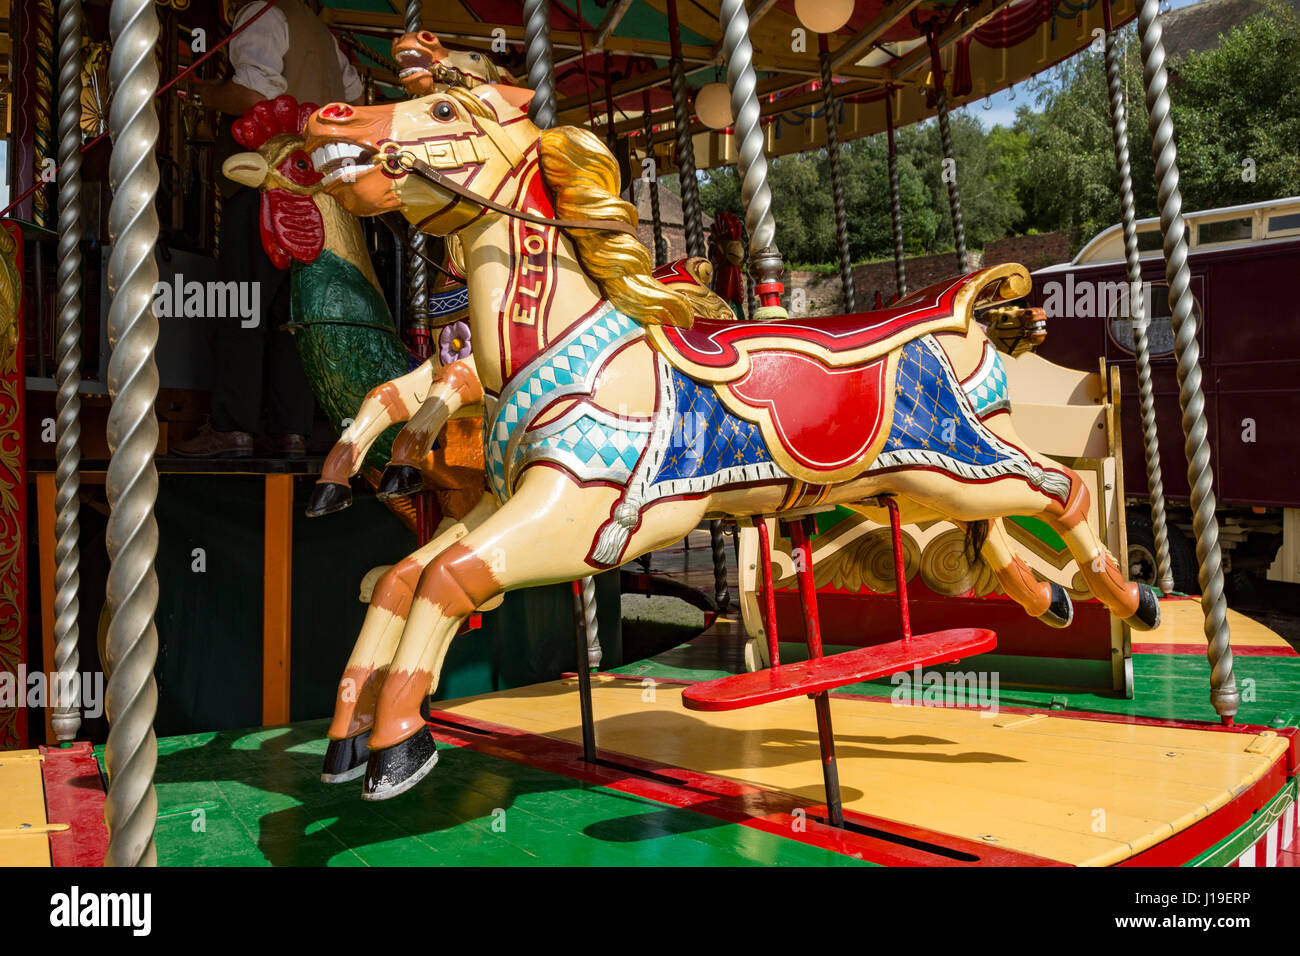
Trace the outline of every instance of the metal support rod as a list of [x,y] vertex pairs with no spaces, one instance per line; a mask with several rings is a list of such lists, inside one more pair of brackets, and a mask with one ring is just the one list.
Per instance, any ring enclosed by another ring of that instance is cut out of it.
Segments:
[[1230,725],[1240,702],[1234,674],[1219,541],[1211,460],[1199,363],[1199,349],[1188,261],[1188,237],[1182,213],[1176,152],[1158,0],[1142,0],[1137,26],[1143,54],[1143,69],[1170,302],[1185,445],[1204,619],[1211,673],[1211,701],[1222,721]]
[[907,285],[900,189],[893,116],[893,88],[889,87],[886,92],[885,102],[891,218],[893,239],[896,291],[896,300],[907,295]]
[[957,180],[956,162],[945,89],[941,85],[936,91],[936,113],[939,127],[944,163],[943,177],[946,181],[954,236],[955,251],[958,262],[958,271],[964,273],[967,269],[967,252],[960,192]]
[[592,578],[572,582],[575,625],[575,643],[576,665],[579,687],[580,707],[584,761],[592,764],[597,760],[594,725],[594,706],[592,697],[591,668],[589,661],[591,635],[594,628],[593,623],[595,602],[593,597],[589,604],[583,591]]
[[755,289],[761,304],[757,318],[785,316],[785,312],[780,303],[784,263],[776,244],[772,199],[767,179],[767,166],[752,46],[749,36],[749,19],[744,0],[721,0],[719,16],[723,32],[722,43],[732,104],[739,173],[742,181],[741,192],[745,210],[745,223],[750,236],[750,266],[755,278]]
[[[813,519],[803,518],[790,522],[789,527],[794,555],[800,601],[804,619],[805,635],[810,659],[822,658],[823,654],[811,549],[806,523]],[[822,691],[814,696],[821,759],[829,822],[833,827],[843,826],[843,810],[828,692]]]
[[79,532],[78,520],[81,353],[81,136],[82,0],[59,0],[59,92],[58,256],[56,303],[56,404],[55,537],[54,662],[56,695],[52,704],[51,722],[57,741],[74,740],[81,724],[78,696]]
[[109,783],[105,811],[110,840],[104,864],[116,866],[157,865],[153,839],[158,806],[153,784],[157,753],[153,724],[158,704],[154,673],[159,645],[154,620],[159,589],[154,565],[159,535],[153,511],[159,485],[154,460],[159,435],[155,407],[160,382],[154,359],[159,325],[151,307],[158,271],[154,255],[160,229],[154,203],[160,178],[154,153],[160,127],[153,100],[159,81],[155,52],[160,30],[154,0],[113,0],[109,17],[112,37],[110,126],[114,144],[109,170],[112,199],[108,225],[113,246],[108,266],[108,286],[112,297],[107,328],[113,348],[108,371],[108,387],[113,399],[106,429],[111,455],[105,484],[110,511],[106,534],[109,560],[107,662],[112,670],[107,689],[108,736],[106,758]]
[[[541,129],[552,128],[556,122],[555,90],[550,39],[550,0],[524,0],[524,18],[529,84],[535,92],[530,108],[530,119]],[[594,657],[596,666],[601,658],[597,620],[597,603],[594,582],[591,576],[574,582],[575,612],[577,626],[579,680],[582,699],[584,738],[584,753],[589,761],[595,760],[594,737],[588,734],[591,717],[590,676],[584,673],[583,661]]]
[[779,648],[771,564],[771,547],[769,534],[766,522],[761,515],[754,519],[759,543],[760,580],[763,590],[763,603],[761,613],[769,654],[769,666],[776,667],[780,665]]
[[819,53],[828,157],[844,310],[847,314],[856,311],[855,294],[848,233],[846,204],[842,176],[840,151],[838,139],[838,125],[828,42],[826,34],[818,34]]
[[553,70],[552,47],[550,41],[550,0],[523,0],[522,8],[525,32],[528,85],[535,93],[529,109],[530,118],[540,129],[548,129],[554,126],[556,121],[555,91]]
[[901,523],[901,518],[897,504],[893,497],[889,496],[884,499],[889,512],[891,528],[891,543],[895,574],[896,594],[899,611],[902,640],[906,642],[911,639],[910,615]]
[[[690,117],[681,47],[677,5],[677,0],[668,0],[667,9],[671,55],[670,70],[685,243],[688,257],[705,257],[708,253],[703,224],[690,125]],[[724,611],[731,605],[726,566],[725,542],[720,521],[711,521],[709,527],[715,579],[715,599],[720,610]]]
[[667,10],[671,56],[669,67],[673,105],[680,193],[682,201],[685,245],[687,256],[707,256],[707,246],[703,229],[692,137],[690,130],[690,113],[684,67],[681,52],[680,32],[677,9],[677,0],[667,0]]
[[667,244],[663,234],[658,181],[658,171],[654,164],[653,141],[653,122],[648,90],[642,93],[645,146],[647,155],[651,162],[650,177],[648,182],[644,176],[640,180],[648,189],[652,216],[654,247],[654,259],[656,267],[663,265],[667,259]]
[[1156,555],[1156,581],[1162,592],[1171,593],[1174,586],[1167,531],[1165,505],[1151,371],[1148,332],[1149,321],[1143,296],[1140,256],[1137,239],[1135,205],[1128,141],[1127,122],[1119,49],[1113,27],[1111,7],[1108,0],[1102,0],[1105,23],[1105,63],[1120,202],[1128,285],[1128,312],[1132,322],[1134,350],[1139,390],[1140,417],[1143,435],[1146,471]]

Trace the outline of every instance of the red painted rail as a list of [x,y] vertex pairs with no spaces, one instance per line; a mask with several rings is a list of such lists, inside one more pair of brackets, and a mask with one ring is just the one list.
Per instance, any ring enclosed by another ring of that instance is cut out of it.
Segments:
[[909,640],[870,647],[797,663],[777,666],[764,670],[725,677],[693,685],[683,691],[683,702],[688,709],[700,711],[718,711],[733,710],[803,695],[811,695],[849,684],[875,679],[915,667],[949,662],[995,649],[995,632],[980,628],[956,628],[911,636]]

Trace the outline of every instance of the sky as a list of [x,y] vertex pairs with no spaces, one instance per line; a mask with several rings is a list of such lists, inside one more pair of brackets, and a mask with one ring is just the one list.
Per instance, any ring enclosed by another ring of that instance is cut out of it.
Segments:
[[[1004,90],[988,98],[989,107],[986,111],[982,100],[977,104],[972,103],[966,108],[969,113],[979,118],[987,130],[997,125],[1009,126],[1013,124],[1017,107],[1027,103],[1032,107],[1034,98],[1029,92],[1025,83],[1016,88],[1016,100],[1011,100],[1009,91]],[[1198,3],[1202,0],[1167,0],[1166,9],[1178,9]]]

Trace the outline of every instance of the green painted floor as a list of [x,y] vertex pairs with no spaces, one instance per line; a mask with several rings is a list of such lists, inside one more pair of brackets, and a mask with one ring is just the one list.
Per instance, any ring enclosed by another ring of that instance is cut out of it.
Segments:
[[156,784],[159,812],[155,841],[160,866],[780,866],[863,865],[861,861],[753,829],[460,748],[446,747],[436,769],[412,791],[380,804],[361,801],[361,781],[329,786],[319,781],[327,720],[274,728],[160,738]]

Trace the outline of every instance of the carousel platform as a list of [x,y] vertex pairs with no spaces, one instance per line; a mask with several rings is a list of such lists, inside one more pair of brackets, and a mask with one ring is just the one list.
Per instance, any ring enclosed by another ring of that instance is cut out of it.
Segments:
[[[1300,865],[1296,807],[1300,658],[1275,634],[1234,612],[1232,623],[1243,702],[1237,726],[1220,726],[1206,698],[1207,672],[1195,602],[1169,600],[1163,626],[1134,650],[1135,698],[1002,687],[995,706],[929,706],[920,688],[906,700],[886,681],[850,686],[832,695],[847,827],[826,826],[813,706],[801,697],[723,714],[689,712],[680,703],[682,687],[739,669],[739,625],[726,616],[688,645],[597,677],[593,692],[599,760],[583,761],[576,681],[572,678],[437,704],[430,727],[445,752],[434,773],[409,793],[380,805],[361,801],[358,785],[326,786],[318,780],[325,721],[159,740],[157,851],[161,865],[1089,865]],[[0,781],[0,864],[76,865],[103,851],[102,753],[83,745],[0,756],[0,774],[16,774]]]

